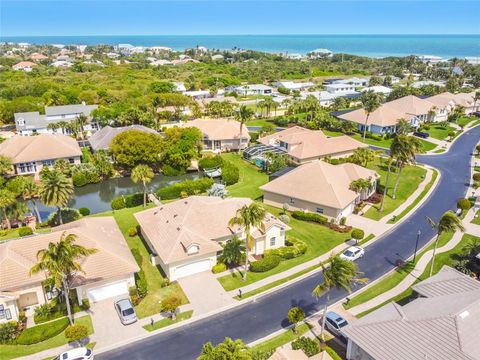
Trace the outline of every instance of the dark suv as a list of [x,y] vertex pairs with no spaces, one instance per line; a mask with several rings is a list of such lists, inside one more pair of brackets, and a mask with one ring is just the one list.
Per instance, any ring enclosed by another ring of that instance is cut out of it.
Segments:
[[428,132],[418,131],[417,131],[413,133],[413,135],[418,137],[426,139],[427,138],[430,136]]

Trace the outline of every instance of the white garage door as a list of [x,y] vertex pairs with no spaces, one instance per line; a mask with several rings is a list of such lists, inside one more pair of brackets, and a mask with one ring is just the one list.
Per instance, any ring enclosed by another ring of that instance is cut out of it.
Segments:
[[181,266],[176,267],[175,274],[175,278],[179,278],[191,275],[197,273],[210,270],[210,259],[205,259],[199,261]]
[[96,302],[113,297],[120,296],[118,295],[128,294],[128,286],[126,281],[118,282],[117,283],[109,284],[89,290],[87,296],[90,302]]

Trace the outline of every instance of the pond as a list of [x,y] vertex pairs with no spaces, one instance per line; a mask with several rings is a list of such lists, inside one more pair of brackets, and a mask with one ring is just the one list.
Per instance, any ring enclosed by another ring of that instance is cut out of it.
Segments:
[[[129,177],[124,177],[106,180],[96,184],[90,184],[79,188],[75,188],[74,196],[68,206],[77,209],[84,207],[89,208],[92,214],[99,213],[111,210],[111,201],[116,197],[134,193],[143,192],[143,185],[140,183],[135,184]],[[178,176],[172,176],[156,175],[148,186],[149,192],[154,192],[160,188],[183,180],[196,179],[199,177],[199,173],[194,172]],[[38,207],[43,221],[47,219],[48,215],[56,209],[48,207],[38,202]]]

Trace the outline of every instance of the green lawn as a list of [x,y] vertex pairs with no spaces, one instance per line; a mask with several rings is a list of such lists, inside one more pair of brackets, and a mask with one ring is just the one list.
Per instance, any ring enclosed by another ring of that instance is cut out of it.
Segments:
[[156,322],[154,322],[153,326],[149,324],[142,327],[146,330],[150,332],[161,328],[166,327],[184,320],[191,318],[193,313],[193,310],[192,310],[177,314],[176,320],[172,320],[171,318],[165,318]]
[[[390,148],[392,141],[392,139],[387,139],[375,140],[377,139],[366,138],[365,141],[366,144],[378,147],[386,148]],[[422,139],[419,139],[423,146],[423,150],[426,152],[435,149],[437,145]],[[349,135],[360,142],[363,142],[363,137],[360,133],[356,133],[352,135]]]
[[[388,186],[387,195],[385,199],[384,212],[379,212],[380,204],[373,205],[365,214],[365,217],[375,220],[379,220],[396,209],[407,200],[418,187],[425,177],[426,171],[425,169],[418,166],[406,166],[402,171],[395,199],[391,198],[393,189],[397,177],[397,173],[391,172]],[[387,173],[386,165],[378,163],[376,160],[375,163],[371,163],[368,167],[376,171],[381,177],[379,183],[379,191],[383,194],[384,185]]]
[[260,343],[252,347],[252,350],[256,352],[269,352],[288,343],[305,334],[310,328],[308,324],[304,323],[297,327],[296,333],[289,329],[282,333],[270,339]]
[[256,120],[251,120],[246,123],[247,126],[268,126],[273,124],[274,125],[272,121],[271,120],[263,119],[254,119]]
[[456,131],[456,129],[450,126],[445,127],[447,128],[442,127],[439,125],[431,125],[429,129],[427,131],[430,135],[431,137],[439,140],[443,140],[448,137],[449,132]]
[[476,218],[475,216],[474,219],[470,222],[477,225],[480,225],[480,210],[478,210],[476,214]]
[[344,133],[336,131],[333,131],[321,129],[322,132],[326,135],[330,137],[336,137],[340,136],[345,135]]
[[[413,263],[409,263],[405,268],[397,268],[390,274],[358,295],[350,299],[350,300],[347,306],[344,302],[343,306],[347,309],[351,308],[364,303],[376,297],[385,292],[389,291],[403,281],[414,268]],[[450,233],[445,233],[440,237],[438,245],[439,248],[443,246],[451,240],[454,234]],[[415,263],[419,262],[418,261],[425,252],[433,248],[433,242],[424,250],[417,254]],[[411,240],[415,242],[415,239]]]
[[464,126],[468,124],[474,120],[474,118],[465,116],[463,116],[458,119],[457,119],[456,123],[460,126]]
[[[278,274],[295,266],[327,253],[338,245],[350,239],[350,234],[336,232],[324,226],[312,223],[302,221],[291,218],[289,225],[292,229],[287,233],[287,237],[292,236],[305,242],[308,247],[307,252],[303,255],[296,258],[283,261],[275,268],[266,272],[260,273],[249,272],[246,281],[241,281],[241,271],[237,271],[232,274],[226,275],[218,279],[224,288],[228,291],[236,289],[263,279],[274,274]],[[270,206],[265,206],[268,211],[277,217],[284,211]]]
[[[0,236],[0,242],[6,240],[20,237],[19,232],[19,228],[13,228],[15,229],[6,230],[7,232],[4,236]],[[49,233],[51,230],[51,228],[40,228],[36,230],[36,233]]]
[[433,170],[432,178],[428,184],[426,186],[420,195],[404,210],[398,215],[396,217],[394,222],[393,219],[392,219],[388,221],[389,224],[393,224],[393,223],[397,222],[406,215],[424,198],[435,182],[438,175],[438,172],[435,170]]
[[257,199],[263,196],[263,192],[258,188],[268,182],[268,175],[261,171],[260,169],[244,160],[241,155],[233,153],[226,153],[221,155],[225,159],[235,164],[240,169],[240,178],[238,183],[227,187],[230,196],[235,197],[248,197],[252,199]]
[[[65,336],[64,332],[63,332],[49,339],[39,343],[30,345],[0,345],[0,358],[3,360],[7,360],[29,355],[37,353],[46,350],[58,347],[67,344],[68,342]],[[82,317],[75,319],[75,324],[83,325],[87,327],[89,336],[94,333],[94,331],[90,316],[87,315]]]
[[134,208],[130,208],[103,213],[99,216],[113,216],[122,232],[130,249],[138,249],[143,258],[142,267],[145,274],[148,285],[148,295],[143,299],[139,305],[135,307],[139,318],[143,318],[154,314],[158,314],[161,310],[161,300],[173,294],[175,294],[182,298],[182,304],[189,303],[179,284],[175,282],[166,287],[162,287],[164,279],[158,266],[153,266],[150,261],[150,254],[147,246],[138,235],[132,237],[128,236],[128,229],[138,225],[133,215],[136,212],[140,211],[144,208],[140,206]]

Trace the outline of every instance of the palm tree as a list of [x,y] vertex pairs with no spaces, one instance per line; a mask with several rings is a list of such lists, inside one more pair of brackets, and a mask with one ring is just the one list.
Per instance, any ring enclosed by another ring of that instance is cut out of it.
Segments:
[[368,167],[368,163],[374,160],[375,158],[375,151],[367,147],[363,148],[358,148],[354,150],[353,155],[355,162],[360,163],[363,167]]
[[427,217],[427,220],[433,228],[437,229],[437,235],[434,246],[431,263],[430,272],[430,278],[433,273],[435,257],[439,239],[442,233],[450,233],[455,232],[458,230],[464,233],[465,229],[460,219],[456,215],[453,211],[446,211],[441,217],[438,223],[435,223],[431,218]]
[[74,191],[72,181],[63,174],[54,170],[52,171],[47,168],[42,170],[41,177],[41,183],[39,191],[39,195],[44,204],[48,206],[56,206],[58,213],[59,223],[63,224],[61,212],[62,207],[67,205]]
[[360,100],[363,106],[366,116],[363,132],[363,142],[365,142],[366,132],[367,130],[368,120],[372,112],[373,112],[380,107],[380,98],[378,94],[371,90],[365,92],[361,94]]
[[57,289],[62,289],[65,298],[68,318],[72,326],[73,320],[72,316],[69,296],[70,284],[76,272],[84,272],[77,260],[88,256],[97,252],[97,249],[88,249],[82,246],[75,244],[77,237],[73,234],[67,234],[63,232],[58,243],[50,242],[46,249],[42,249],[37,252],[37,256],[38,263],[33,266],[30,270],[30,275],[39,273],[40,271],[44,271],[47,277],[52,279]]
[[423,146],[419,139],[411,136],[399,135],[394,138],[392,142],[392,146],[396,148],[394,152],[396,160],[396,165],[398,172],[392,195],[392,199],[396,199],[396,193],[400,178],[403,167],[408,164],[415,164],[415,158],[416,154],[422,150]]
[[35,198],[39,196],[39,188],[37,184],[33,181],[33,178],[28,177],[30,178],[26,178],[26,180],[22,190],[22,196],[25,201],[29,201],[31,202],[38,221],[40,224],[42,221],[41,216],[37,206]]
[[327,297],[325,302],[321,330],[321,341],[325,344],[325,335],[324,337],[325,323],[327,310],[330,299],[330,290],[334,288],[339,289],[343,289],[350,294],[352,285],[358,283],[365,283],[369,280],[365,278],[357,278],[361,273],[359,272],[356,263],[343,259],[336,255],[331,254],[328,261],[329,265],[327,268],[323,262],[322,265],[323,281],[317,285],[313,291],[313,296],[317,298],[326,293]]
[[143,206],[145,207],[146,206],[147,194],[147,184],[150,183],[154,176],[153,170],[148,166],[143,164],[141,164],[132,169],[131,178],[134,183],[142,182],[144,191],[144,202]]
[[229,226],[238,225],[244,228],[245,234],[245,249],[246,253],[245,266],[245,270],[243,276],[243,281],[245,281],[247,277],[248,265],[249,265],[248,256],[248,252],[253,246],[254,239],[251,234],[252,227],[263,228],[263,221],[265,217],[266,213],[265,209],[261,204],[253,201],[250,205],[245,205],[241,208],[236,211],[236,216],[232,218],[229,222]]
[[223,249],[221,254],[218,259],[223,263],[230,266],[240,264],[241,262],[242,255],[245,251],[245,247],[242,240],[241,240],[235,235],[224,244],[221,245]]
[[242,142],[242,136],[243,128],[246,123],[253,118],[254,114],[254,113],[251,109],[244,105],[241,105],[238,111],[235,115],[235,119],[240,122],[240,142]]
[[88,124],[88,117],[84,114],[83,113],[79,115],[72,121],[75,123],[75,126],[80,134],[81,140],[84,140],[84,126]]
[[4,217],[4,219],[7,225],[7,228],[10,229],[10,222],[7,213],[7,208],[13,204],[14,204],[16,200],[15,195],[14,193],[6,189],[0,189],[0,209],[2,210]]
[[393,159],[393,156],[391,151],[387,161],[387,174],[386,176],[384,188],[383,195],[380,207],[378,211],[381,212],[383,212],[384,208],[384,204],[387,194],[389,179],[391,171],[391,167]]
[[479,110],[477,108],[477,103],[479,99],[480,101],[480,91],[476,91],[474,95],[474,111],[475,111]]
[[350,184],[350,189],[357,193],[358,194],[360,194],[365,191],[366,192],[368,193],[368,191],[371,187],[371,183],[369,180],[360,178],[356,180],[353,180]]

